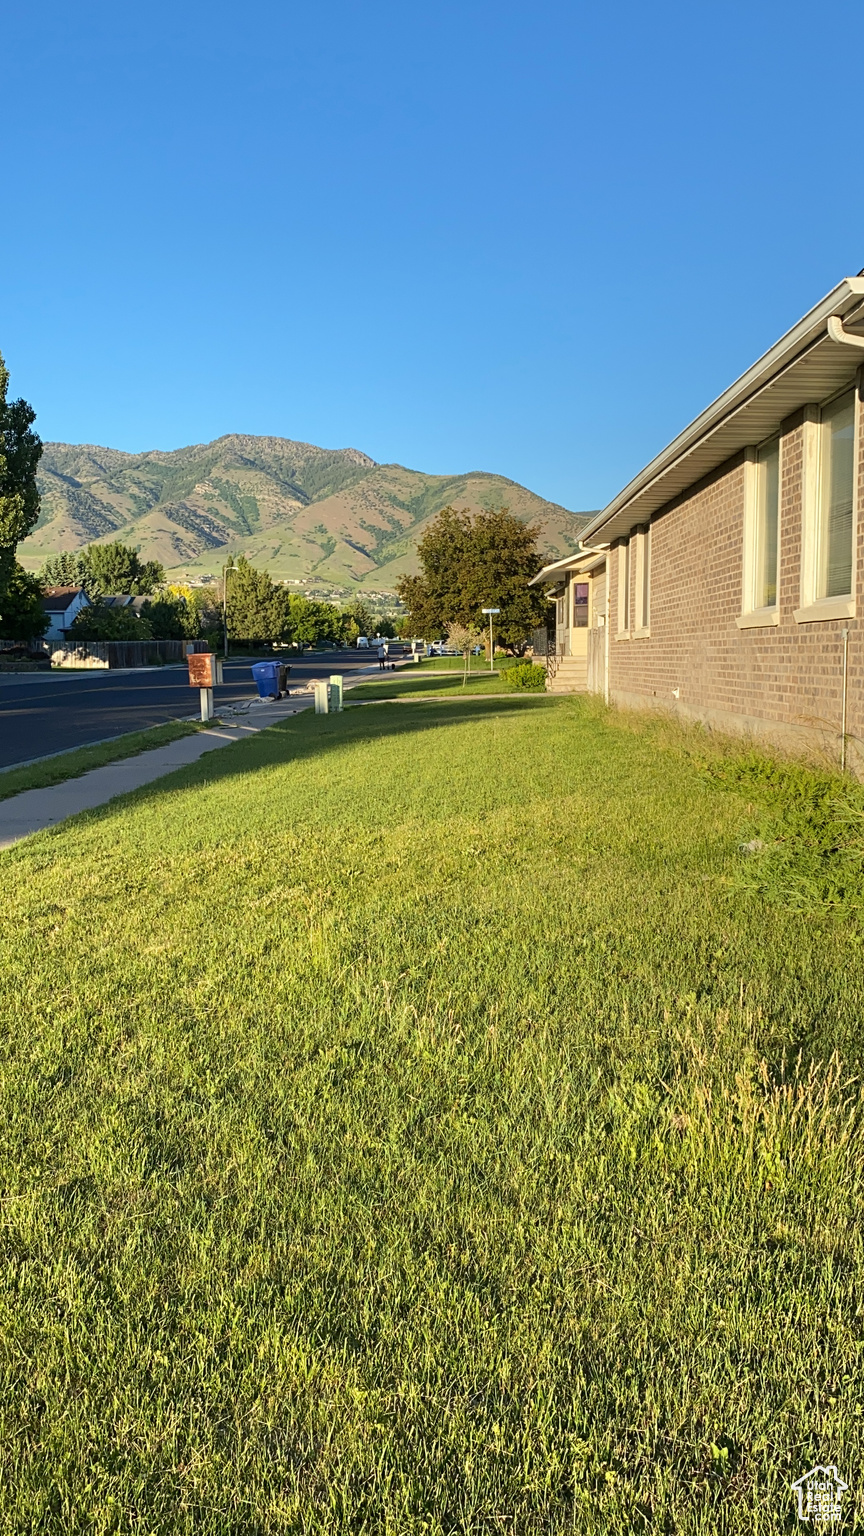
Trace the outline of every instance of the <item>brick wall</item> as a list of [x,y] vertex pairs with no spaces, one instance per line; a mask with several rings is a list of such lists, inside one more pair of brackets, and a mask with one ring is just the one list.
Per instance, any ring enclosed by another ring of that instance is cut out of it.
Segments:
[[[858,617],[798,625],[792,613],[801,606],[800,585],[803,441],[802,412],[782,425],[779,539],[778,626],[740,630],[736,624],[742,605],[744,517],[744,457],[741,453],[654,516],[651,527],[650,636],[618,639],[618,549],[612,550],[610,594],[610,685],[612,700],[630,706],[662,708],[733,731],[742,731],[786,747],[838,761],[841,737],[843,630],[849,629],[847,724],[849,766],[864,773],[864,518],[857,517],[857,557],[854,580]],[[858,430],[858,509],[864,507],[864,455]],[[631,560],[631,614],[635,613],[635,561]]]

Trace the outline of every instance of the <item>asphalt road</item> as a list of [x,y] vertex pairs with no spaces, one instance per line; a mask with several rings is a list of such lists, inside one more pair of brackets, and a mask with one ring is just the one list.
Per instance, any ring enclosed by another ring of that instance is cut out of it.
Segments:
[[[104,671],[0,674],[0,768],[194,714],[199,706],[198,691],[189,687],[186,665],[149,670],[121,672]],[[347,675],[375,663],[370,654],[347,650],[291,662],[289,688],[337,672]],[[215,708],[256,696],[249,663],[231,662],[225,666],[225,685],[213,691]]]

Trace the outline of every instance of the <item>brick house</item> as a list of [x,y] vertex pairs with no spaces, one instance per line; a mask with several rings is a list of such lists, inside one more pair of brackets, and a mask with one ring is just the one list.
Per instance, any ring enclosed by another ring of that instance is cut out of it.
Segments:
[[589,584],[588,600],[578,610],[586,636],[586,685],[627,707],[659,708],[800,752],[819,752],[864,774],[864,514],[864,431],[864,275],[845,279],[636,476],[583,531],[582,554],[538,574],[566,612],[573,611],[575,586]]

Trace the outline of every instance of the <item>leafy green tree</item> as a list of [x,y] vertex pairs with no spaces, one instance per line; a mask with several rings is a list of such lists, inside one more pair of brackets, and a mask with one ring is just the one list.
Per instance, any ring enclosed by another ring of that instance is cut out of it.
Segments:
[[197,632],[197,626],[189,622],[194,616],[190,614],[184,600],[162,592],[152,601],[143,605],[142,616],[150,627],[154,639],[181,639],[190,637]]
[[91,544],[83,553],[82,562],[89,573],[93,586],[102,595],[151,595],[165,582],[164,567],[157,561],[141,562],[137,550],[120,542],[116,541],[108,544]]
[[139,616],[132,609],[110,607],[97,603],[79,611],[68,633],[73,641],[82,640],[103,641],[126,640],[147,640],[153,637],[150,625],[146,618]]
[[369,636],[375,633],[375,619],[371,608],[361,599],[355,598],[345,605],[343,612],[346,617],[353,622],[354,628],[350,638],[355,639],[359,635]]
[[16,560],[3,597],[0,621],[0,638],[29,641],[40,639],[48,627],[49,619],[42,606],[42,588],[37,578],[24,570]]
[[343,616],[334,605],[310,599],[301,594],[295,593],[288,598],[289,612],[285,637],[297,645],[300,650],[329,642],[339,645],[344,642]]
[[22,597],[20,579],[16,573],[16,547],[35,527],[39,513],[39,495],[36,483],[36,470],[42,451],[41,440],[31,429],[36,414],[25,400],[7,401],[8,371],[0,355],[0,622],[6,623],[6,592],[14,583],[18,596],[11,599],[13,607]]
[[227,592],[227,618],[229,638],[255,643],[272,643],[283,639],[290,629],[289,596],[285,588],[274,584],[266,571],[259,571],[242,556],[226,570]]
[[505,508],[478,513],[473,519],[468,511],[447,507],[434,519],[417,545],[422,574],[403,577],[397,584],[397,591],[415,631],[431,639],[443,635],[452,622],[470,627],[483,623],[481,609],[494,606],[501,610],[494,627],[496,639],[514,653],[523,654],[534,628],[544,621],[546,606],[545,595],[527,585],[543,564],[535,544],[539,529],[527,525]]

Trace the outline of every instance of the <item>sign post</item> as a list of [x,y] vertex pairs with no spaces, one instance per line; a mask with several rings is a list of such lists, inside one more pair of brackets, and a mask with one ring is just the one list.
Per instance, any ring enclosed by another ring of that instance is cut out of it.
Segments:
[[500,613],[500,608],[494,607],[481,609],[482,613],[489,616],[490,657],[490,674],[494,669],[493,663],[494,661],[494,648],[493,633],[492,616]]

